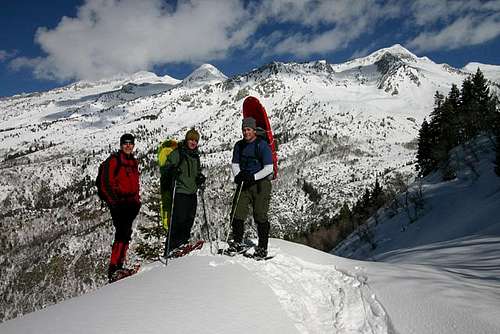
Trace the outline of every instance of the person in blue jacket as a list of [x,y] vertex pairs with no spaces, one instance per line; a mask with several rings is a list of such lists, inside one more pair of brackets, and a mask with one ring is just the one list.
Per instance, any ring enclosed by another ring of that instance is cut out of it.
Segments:
[[267,256],[268,241],[270,228],[268,217],[269,206],[272,188],[271,181],[273,174],[273,166],[272,153],[266,141],[257,135],[256,119],[249,117],[243,119],[242,126],[243,139],[239,140],[235,145],[233,150],[232,165],[234,180],[238,187],[234,195],[231,215],[232,219],[231,223],[233,239],[228,250],[230,252],[237,252],[243,250],[244,222],[249,212],[249,207],[252,206],[254,222],[257,224],[258,244],[255,250],[254,257],[263,258]]

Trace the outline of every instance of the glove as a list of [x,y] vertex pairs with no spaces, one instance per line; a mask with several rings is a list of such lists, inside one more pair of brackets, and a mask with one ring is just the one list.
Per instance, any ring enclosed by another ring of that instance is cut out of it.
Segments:
[[200,188],[204,187],[206,179],[206,177],[201,173],[197,175],[195,181],[197,186]]
[[236,176],[235,179],[235,183],[239,184],[243,183],[244,185],[248,186],[254,183],[255,181],[254,175],[248,172],[244,171],[240,171]]

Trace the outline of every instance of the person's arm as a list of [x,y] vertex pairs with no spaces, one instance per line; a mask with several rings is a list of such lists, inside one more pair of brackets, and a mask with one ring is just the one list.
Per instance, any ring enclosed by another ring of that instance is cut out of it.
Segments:
[[233,175],[233,178],[240,173],[241,169],[240,168],[239,162],[240,164],[239,157],[239,150],[240,148],[237,141],[233,149],[233,154],[231,166],[232,171]]
[[239,163],[232,163],[231,165],[233,176],[234,177],[239,174],[240,170],[241,172],[240,168]]
[[259,142],[260,147],[259,148],[261,153],[261,159],[264,166],[261,170],[254,174],[254,178],[256,181],[264,178],[272,174],[274,170],[273,165],[272,153],[271,150],[266,142],[262,140],[262,141]]
[[265,167],[258,172],[254,174],[254,177],[256,181],[264,178],[272,174],[274,170],[273,168],[273,164],[264,165],[264,166]]

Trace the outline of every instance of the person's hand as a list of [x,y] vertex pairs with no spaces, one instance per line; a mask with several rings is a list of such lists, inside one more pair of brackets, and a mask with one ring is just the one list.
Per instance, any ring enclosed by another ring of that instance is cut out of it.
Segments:
[[240,171],[236,176],[235,179],[235,183],[239,184],[243,183],[244,184],[249,185],[255,182],[255,180],[254,175],[248,172],[244,171]]

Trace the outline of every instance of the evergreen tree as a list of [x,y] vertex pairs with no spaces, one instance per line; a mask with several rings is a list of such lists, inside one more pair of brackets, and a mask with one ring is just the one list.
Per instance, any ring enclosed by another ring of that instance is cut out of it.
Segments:
[[446,98],[444,101],[440,101],[435,107],[431,114],[431,119],[429,125],[428,140],[430,149],[428,154],[432,162],[430,166],[430,170],[436,168],[439,163],[447,158],[448,150],[448,145],[446,145],[444,139],[446,136],[447,131],[446,128],[449,125],[447,120],[449,112],[448,107],[449,104]]
[[462,84],[460,99],[460,127],[463,131],[463,142],[468,141],[476,135],[478,131],[478,121],[476,116],[474,112],[476,109],[473,91],[473,84],[471,79],[467,77]]
[[447,98],[441,107],[441,123],[439,136],[438,140],[440,145],[439,145],[443,151],[442,156],[445,160],[447,158],[449,150],[456,146],[458,142],[457,134],[459,130],[459,126],[456,122],[456,111],[453,107],[453,103]]
[[362,205],[365,210],[369,208],[371,205],[371,194],[369,189],[367,188],[366,188],[362,198]]
[[457,86],[458,85],[453,84],[449,93],[448,98],[449,107],[451,111],[449,120],[450,124],[450,131],[452,131],[454,135],[453,134],[455,145],[459,143],[463,142],[463,131],[461,125],[462,124],[461,119],[462,118],[460,104],[460,91]]
[[351,211],[348,206],[346,202],[344,202],[344,203],[340,210],[339,215],[339,225],[340,233],[342,237],[345,237],[351,233],[355,228],[355,227],[351,218]]
[[495,166],[494,170],[495,170],[496,175],[500,177],[500,131],[497,131],[496,138],[496,153]]
[[495,115],[494,130],[496,142],[495,151],[496,152],[495,167],[494,169],[496,174],[500,177],[500,114],[497,112],[495,112]]
[[452,85],[450,92],[446,98],[437,91],[434,96],[435,106],[431,114],[429,123],[425,119],[419,131],[417,158],[417,169],[420,175],[426,175],[439,166],[439,164],[447,160],[449,151],[457,145],[470,140],[482,132],[499,134],[495,132],[494,127],[499,127],[500,121],[498,109],[499,103],[498,98],[490,94],[488,84],[479,68],[474,75],[464,80],[460,92],[456,85]]
[[362,201],[362,199],[358,199],[352,208],[351,213],[351,219],[352,225],[354,229],[356,228],[364,222],[365,217],[364,213],[364,209]]
[[385,198],[383,189],[380,184],[377,177],[374,186],[371,192],[371,202],[375,211],[385,204]]
[[487,131],[492,130],[492,125],[494,120],[493,115],[494,110],[491,109],[492,106],[491,101],[492,97],[490,95],[489,89],[487,81],[484,77],[483,73],[478,68],[475,74],[472,79],[473,89],[473,95],[475,102],[475,106],[476,108],[475,112],[478,122],[477,121],[479,131]]
[[434,105],[439,108],[444,100],[444,95],[442,94],[438,91],[436,91],[434,97]]
[[456,84],[452,84],[452,86],[448,95],[448,100],[454,110],[458,110],[460,103],[460,91],[457,86]]
[[434,161],[431,157],[432,144],[431,131],[428,123],[425,118],[419,131],[418,143],[417,154],[417,169],[420,175],[427,175],[435,166]]

